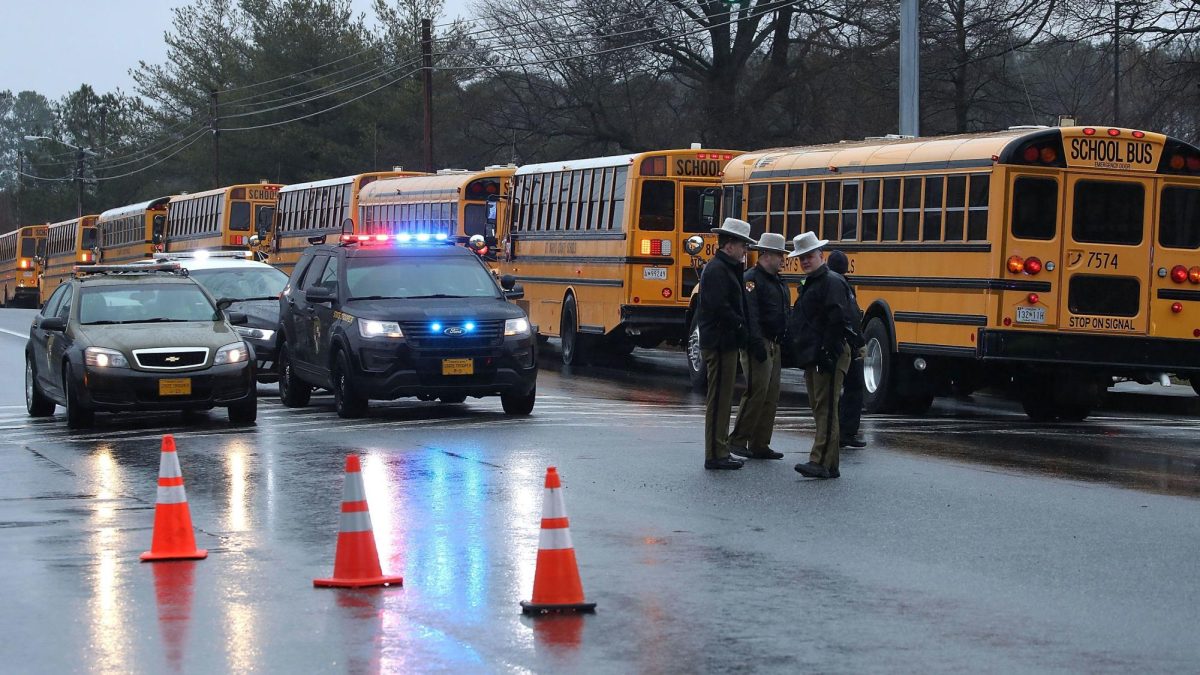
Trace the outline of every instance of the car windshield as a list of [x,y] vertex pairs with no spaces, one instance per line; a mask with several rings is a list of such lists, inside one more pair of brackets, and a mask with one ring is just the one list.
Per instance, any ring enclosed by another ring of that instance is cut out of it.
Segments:
[[349,299],[376,298],[466,297],[500,297],[496,284],[484,267],[474,258],[435,257],[394,257],[350,258],[346,272]]
[[239,268],[221,268],[190,271],[190,276],[202,284],[215,299],[227,298],[237,301],[257,299],[277,299],[288,280],[288,276],[278,269],[267,266],[260,267],[256,265],[251,267]]
[[85,325],[139,323],[201,321],[209,322],[219,320],[221,315],[198,285],[191,284],[138,283],[134,284],[83,286],[80,300],[79,322]]

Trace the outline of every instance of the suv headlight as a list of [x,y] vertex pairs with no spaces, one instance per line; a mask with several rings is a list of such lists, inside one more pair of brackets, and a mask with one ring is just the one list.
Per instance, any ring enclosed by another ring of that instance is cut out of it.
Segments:
[[262,341],[272,341],[275,334],[274,330],[263,329],[240,326],[234,326],[234,330],[241,336],[245,338]]
[[213,364],[214,366],[242,362],[247,361],[249,357],[249,351],[244,343],[238,342],[221,347],[215,354]]
[[529,322],[526,318],[506,319],[504,334],[506,336],[525,336],[529,334],[530,330]]
[[404,338],[403,333],[398,322],[392,321],[383,321],[359,319],[357,320],[361,336],[365,338],[387,337],[392,338]]
[[87,347],[84,351],[86,365],[99,368],[128,368],[129,364],[124,355],[120,351],[99,347]]

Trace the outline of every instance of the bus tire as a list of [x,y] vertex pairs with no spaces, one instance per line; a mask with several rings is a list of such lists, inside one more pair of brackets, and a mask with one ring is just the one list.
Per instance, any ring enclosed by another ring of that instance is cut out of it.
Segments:
[[1190,379],[1191,386],[1196,394],[1200,397],[1200,375],[1193,375]]
[[578,312],[574,295],[568,295],[563,304],[560,326],[561,344],[561,356],[563,365],[569,366],[586,364],[587,355],[586,340],[585,336],[580,335],[578,329]]
[[698,392],[705,392],[707,388],[707,370],[700,347],[700,341],[698,311],[693,316],[691,328],[687,341],[685,355],[687,359],[689,377],[691,388]]
[[877,316],[868,322],[863,334],[866,353],[864,361],[864,408],[868,413],[889,413],[895,406],[895,399],[893,381],[895,374],[894,370],[897,355],[891,351],[891,343],[890,334],[883,320]]

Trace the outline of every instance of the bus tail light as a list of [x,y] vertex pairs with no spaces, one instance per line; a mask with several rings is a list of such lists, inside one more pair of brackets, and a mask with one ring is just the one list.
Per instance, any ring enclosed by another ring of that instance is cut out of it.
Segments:
[[1194,266],[1189,269],[1188,274],[1188,278],[1191,283],[1196,284],[1200,284],[1200,266]]
[[1181,265],[1177,265],[1172,268],[1170,275],[1172,280],[1176,283],[1185,283],[1189,277],[1188,269]]
[[31,265],[30,260],[26,259],[21,259],[19,262],[19,269],[30,269]]
[[1010,273],[1018,274],[1024,271],[1024,261],[1020,256],[1014,255],[1007,260],[1007,268]]
[[1178,302],[1174,302],[1171,306],[1171,312],[1177,314],[1183,312],[1183,307],[1182,303]]
[[1030,293],[1027,298],[1028,303],[1035,305],[1039,303],[1040,299],[1039,295],[1036,293]]
[[642,255],[660,255],[667,256],[671,255],[672,246],[670,240],[650,239],[645,239],[641,241],[641,251]]
[[1042,269],[1042,262],[1037,257],[1030,257],[1024,261],[1023,269],[1026,274],[1035,275],[1039,273]]

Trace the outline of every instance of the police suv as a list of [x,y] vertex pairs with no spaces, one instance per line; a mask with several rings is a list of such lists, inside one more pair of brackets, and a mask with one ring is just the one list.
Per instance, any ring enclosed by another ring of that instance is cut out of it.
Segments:
[[526,313],[510,301],[524,295],[509,276],[498,284],[477,254],[448,240],[445,235],[394,235],[341,235],[338,245],[313,242],[296,265],[280,299],[278,371],[281,402],[290,407],[307,406],[313,387],[325,387],[333,391],[338,415],[347,418],[363,416],[369,399],[389,400],[405,397],[460,403],[468,397],[500,396],[505,413],[525,416],[533,410],[536,394],[536,344]]

